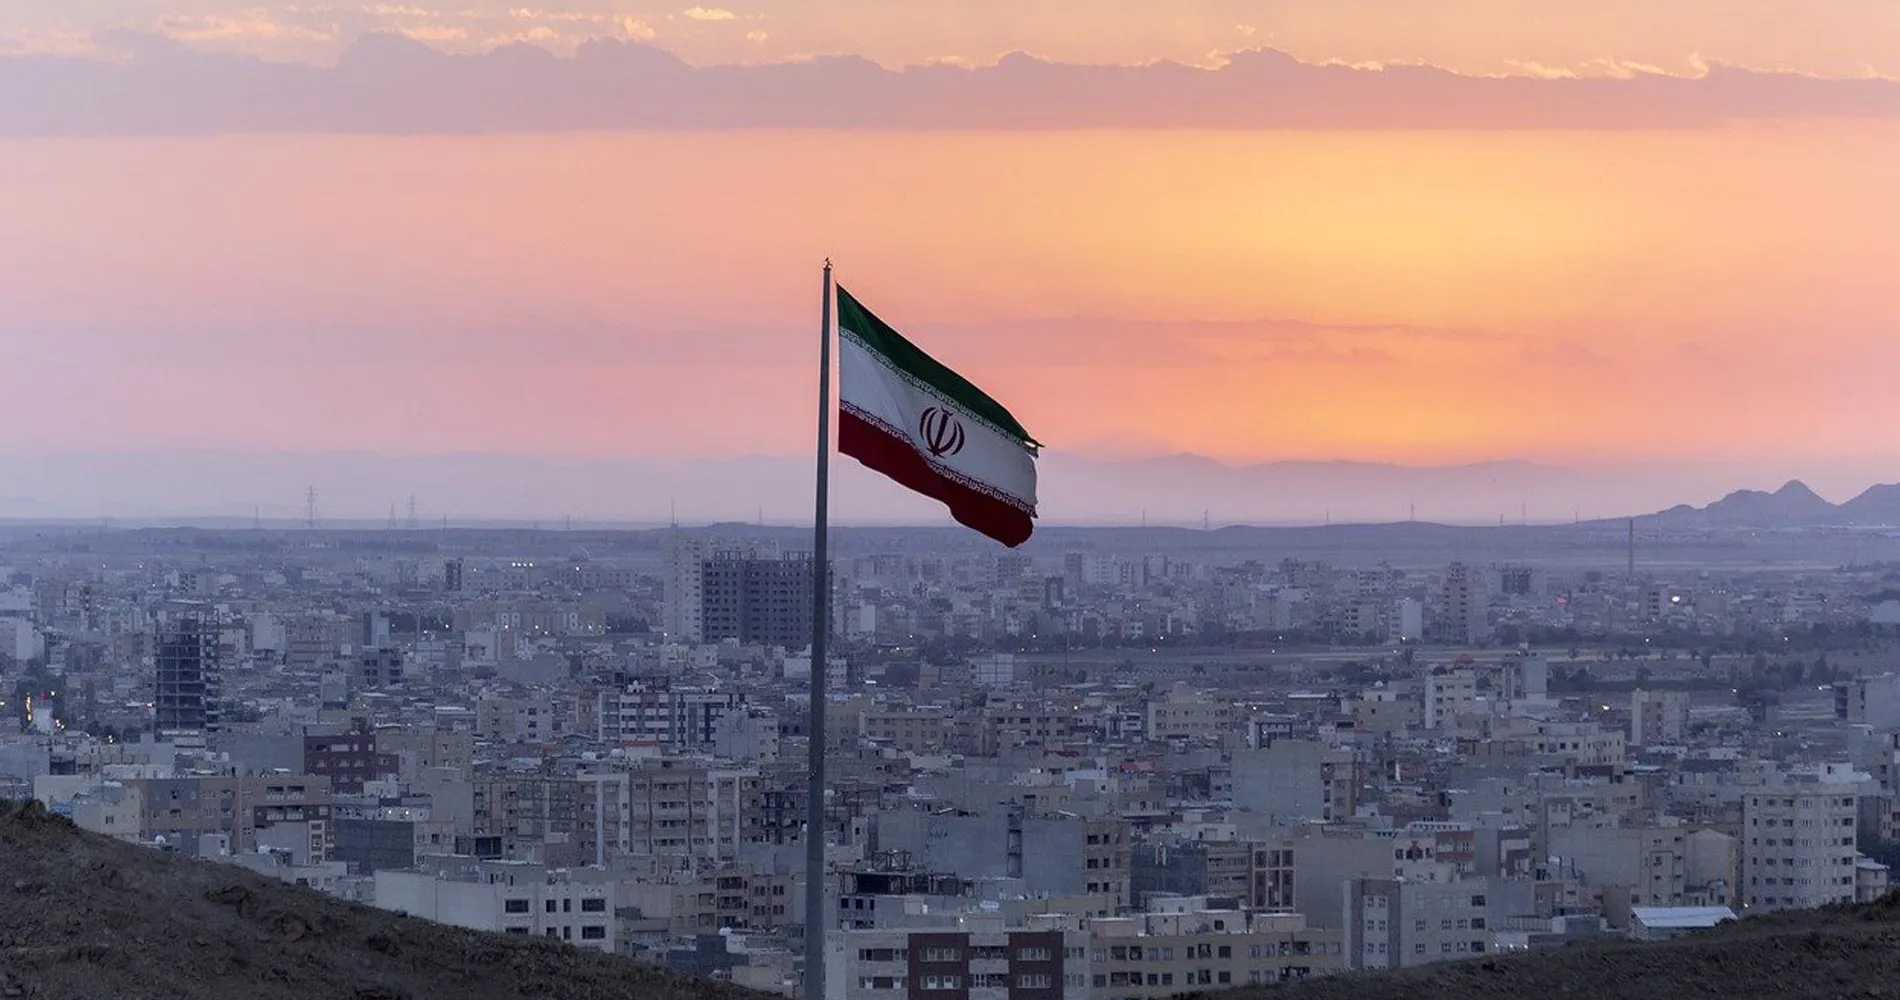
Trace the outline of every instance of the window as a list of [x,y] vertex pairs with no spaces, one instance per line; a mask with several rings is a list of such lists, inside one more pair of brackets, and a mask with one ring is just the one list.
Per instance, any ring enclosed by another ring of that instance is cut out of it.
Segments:
[[510,927],[505,930],[505,933],[513,935],[521,935],[526,936],[530,931],[524,927]]
[[[922,961],[928,963],[952,963],[959,962],[963,959],[960,950],[955,948],[928,948],[923,951]],[[959,987],[953,986],[939,988],[954,989]],[[926,986],[927,989],[932,987]]]
[[528,900],[524,899],[509,899],[504,902],[504,912],[511,914],[525,914],[530,912],[530,904]]
[[1050,950],[1044,946],[1018,949],[1016,959],[1021,962],[1045,962],[1050,961],[1051,955]]
[[589,898],[581,900],[581,912],[605,912],[605,900],[602,898]]
[[1052,985],[1052,978],[1047,974],[1031,974],[1018,976],[1016,980],[1016,989],[1049,989]]

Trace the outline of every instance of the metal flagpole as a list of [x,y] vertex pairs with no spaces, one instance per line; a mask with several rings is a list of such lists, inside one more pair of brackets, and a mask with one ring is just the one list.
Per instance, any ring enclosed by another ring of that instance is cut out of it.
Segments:
[[813,601],[810,682],[809,764],[808,805],[806,828],[805,1000],[822,1000],[825,990],[825,942],[828,913],[825,903],[825,727],[829,584],[828,557],[828,476],[831,414],[832,266],[828,258],[824,267],[818,418],[815,519],[812,570]]

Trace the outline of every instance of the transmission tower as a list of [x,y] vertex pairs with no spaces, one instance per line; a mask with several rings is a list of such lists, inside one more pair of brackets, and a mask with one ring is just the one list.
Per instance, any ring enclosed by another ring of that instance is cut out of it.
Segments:
[[314,530],[317,526],[318,520],[318,494],[315,486],[307,488],[305,508],[307,528]]
[[408,497],[407,510],[407,526],[409,530],[414,531],[419,529],[418,508],[416,495],[412,494]]

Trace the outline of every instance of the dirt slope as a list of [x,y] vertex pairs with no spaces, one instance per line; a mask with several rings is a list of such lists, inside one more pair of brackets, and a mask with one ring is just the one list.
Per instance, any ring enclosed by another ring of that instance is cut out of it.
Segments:
[[563,1000],[759,1000],[763,995],[722,984],[692,980],[551,941],[460,930],[336,900],[229,866],[184,859],[82,832],[37,806],[0,801],[0,996],[53,1000],[492,1000],[529,997]]
[[1436,965],[1379,976],[1343,976],[1275,988],[1245,989],[1208,995],[1209,1000],[1512,1000],[1689,1000],[1696,997],[1729,1000],[1850,1000],[1857,998],[1900,1000],[1900,896],[1891,895],[1879,903],[1748,919],[1665,943],[1587,943],[1537,955],[1517,955]]

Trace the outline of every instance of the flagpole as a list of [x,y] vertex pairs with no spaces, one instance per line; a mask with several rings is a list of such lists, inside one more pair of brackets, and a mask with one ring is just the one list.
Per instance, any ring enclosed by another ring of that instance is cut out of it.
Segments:
[[810,678],[809,764],[808,805],[806,828],[806,884],[804,1000],[822,1000],[825,993],[825,944],[828,914],[825,904],[825,843],[826,681],[829,589],[828,544],[828,474],[830,445],[832,308],[833,290],[832,265],[827,257],[823,273],[823,284],[816,473],[816,496],[812,572],[813,600]]

